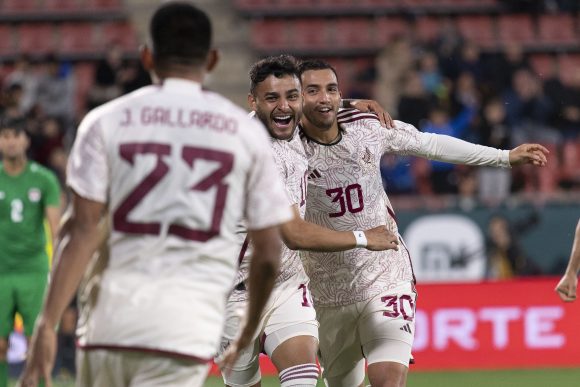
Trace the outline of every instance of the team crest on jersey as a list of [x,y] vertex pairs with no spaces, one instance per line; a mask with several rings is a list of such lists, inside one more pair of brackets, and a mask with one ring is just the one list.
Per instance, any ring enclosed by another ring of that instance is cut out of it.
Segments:
[[36,202],[40,201],[41,197],[41,191],[37,188],[31,188],[28,192],[28,197],[31,202]]
[[362,159],[365,163],[370,164],[372,161],[372,156],[373,156],[368,147],[364,149],[366,150],[365,151],[362,157]]

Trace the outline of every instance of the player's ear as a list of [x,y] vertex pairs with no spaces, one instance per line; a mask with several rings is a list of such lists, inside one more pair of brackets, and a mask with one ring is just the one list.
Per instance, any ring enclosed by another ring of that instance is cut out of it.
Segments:
[[219,52],[215,49],[211,49],[208,54],[206,62],[206,70],[207,72],[211,72],[215,67],[219,61]]
[[247,100],[248,100],[248,104],[249,108],[253,111],[256,111],[256,101],[255,97],[252,93],[248,93]]

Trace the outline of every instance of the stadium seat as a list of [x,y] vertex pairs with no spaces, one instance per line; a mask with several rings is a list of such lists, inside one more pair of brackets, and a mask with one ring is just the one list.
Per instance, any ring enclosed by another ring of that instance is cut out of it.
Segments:
[[0,24],[0,36],[2,37],[0,40],[0,54],[4,55],[5,54],[9,54],[13,53],[14,49],[14,42],[12,28],[9,24]]
[[273,4],[273,0],[235,0],[234,5],[237,9],[246,10],[263,9],[271,7]]
[[554,67],[556,63],[556,59],[553,55],[547,54],[535,54],[530,57],[530,62],[533,70],[540,78],[544,79],[554,73],[553,67]]
[[250,30],[252,46],[260,50],[277,50],[287,47],[288,39],[290,33],[288,23],[283,19],[268,19],[264,20],[252,21]]
[[576,140],[577,141],[569,141],[565,142],[562,148],[562,165],[561,170],[560,179],[565,181],[569,183],[573,183],[580,187],[580,141]]
[[406,34],[409,28],[408,24],[401,18],[390,16],[377,17],[375,22],[374,37],[374,41],[376,45],[383,46],[391,42],[395,37]]
[[353,0],[319,0],[315,3],[319,7],[325,10],[327,9],[344,8],[354,7],[358,7],[358,2]]
[[[291,23],[291,35],[290,44],[293,48],[303,50],[318,50],[328,48],[330,43],[329,38],[330,33],[329,22],[323,18],[307,18],[303,19],[300,19]],[[332,48],[337,48],[336,46],[332,46]]]
[[333,24],[334,30],[331,36],[331,44],[339,49],[347,49],[368,48],[374,46],[373,40],[372,19],[360,17],[345,18],[334,19]]
[[25,23],[26,24],[21,24],[17,27],[18,32],[16,41],[17,51],[21,53],[38,54],[43,54],[54,51],[55,47],[54,30],[53,25],[49,23],[37,23],[33,24]]
[[59,51],[69,54],[90,52],[101,49],[96,44],[94,25],[90,22],[71,22],[69,23],[63,23],[58,30],[58,45]]
[[125,50],[132,51],[138,51],[138,41],[134,30],[132,26],[129,22],[111,22],[109,23],[104,23],[102,26],[101,44],[108,46],[112,42],[118,42]]
[[282,10],[295,9],[310,10],[318,5],[310,0],[278,0],[275,6],[271,6]]
[[558,60],[559,65],[559,69],[560,79],[564,84],[570,84],[576,72],[580,67],[580,54],[575,54],[573,55],[561,55]]
[[416,19],[415,32],[418,39],[422,42],[429,43],[436,39],[439,35],[440,30],[442,21],[440,18],[427,16],[423,16]]
[[85,0],[86,2],[86,7],[90,9],[103,10],[118,10],[122,9],[122,0]]
[[574,21],[571,15],[566,15],[542,15],[539,19],[539,41],[544,44],[551,45],[555,44],[570,45],[578,43],[578,39],[575,33]]
[[48,11],[55,12],[70,11],[68,12],[79,11],[81,8],[81,3],[77,0],[44,0],[43,3],[44,9]]
[[0,2],[1,6],[1,12],[33,12],[38,10],[39,6],[37,0],[4,0]]
[[463,37],[469,41],[473,42],[485,48],[495,47],[497,42],[494,30],[494,24],[492,19],[487,16],[470,16],[460,16],[457,20],[457,27]]
[[525,46],[531,46],[536,43],[536,39],[533,22],[530,16],[526,15],[505,15],[498,18],[498,41],[500,45],[516,42]]

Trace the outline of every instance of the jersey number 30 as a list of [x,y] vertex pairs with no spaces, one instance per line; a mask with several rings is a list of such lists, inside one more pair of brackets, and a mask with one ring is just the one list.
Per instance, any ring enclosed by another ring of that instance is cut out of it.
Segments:
[[[204,242],[219,234],[227,194],[229,186],[222,181],[232,170],[234,158],[231,153],[190,146],[183,146],[181,154],[182,159],[192,170],[196,160],[206,160],[216,162],[220,165],[216,170],[191,187],[190,190],[204,192],[213,187],[217,187],[214,206],[209,229],[205,230],[189,228],[182,225],[170,224],[168,230],[169,234],[188,240]],[[128,219],[129,213],[163,178],[170,170],[169,165],[163,160],[163,156],[168,156],[171,152],[171,146],[167,144],[149,143],[127,143],[120,146],[120,156],[133,166],[136,154],[152,154],[156,156],[156,164],[152,171],[130,192],[114,213],[113,218],[113,226],[115,230],[126,233],[159,235],[161,228],[161,222],[135,222]]]

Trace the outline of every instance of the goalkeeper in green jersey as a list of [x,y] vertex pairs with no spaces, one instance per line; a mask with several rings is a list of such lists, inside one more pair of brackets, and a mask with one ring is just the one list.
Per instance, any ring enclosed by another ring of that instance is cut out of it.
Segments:
[[46,168],[27,159],[26,152],[29,145],[29,138],[24,130],[23,121],[0,119],[0,152],[2,159],[0,166],[0,387],[7,386],[7,365],[6,358],[8,347],[8,338],[13,329],[15,313],[19,312],[23,319],[25,336],[29,339],[32,334],[35,320],[41,308],[49,269],[49,260],[46,250],[46,239],[43,220],[48,220],[53,241],[57,234],[60,215],[60,187],[56,176]]

